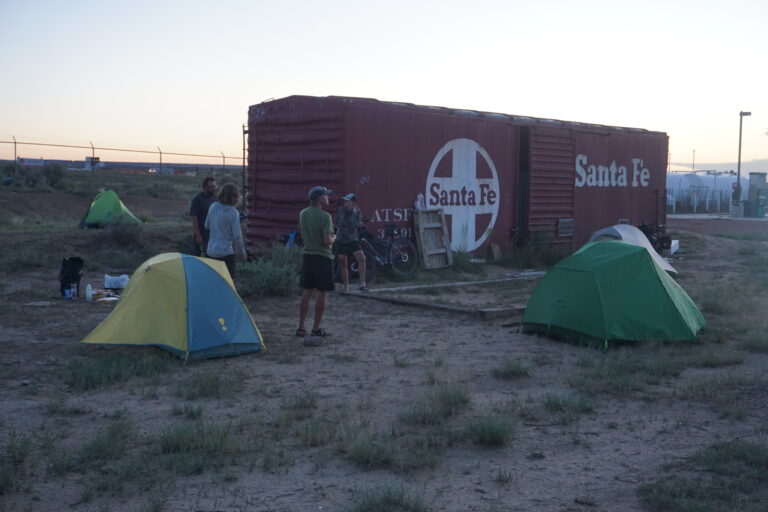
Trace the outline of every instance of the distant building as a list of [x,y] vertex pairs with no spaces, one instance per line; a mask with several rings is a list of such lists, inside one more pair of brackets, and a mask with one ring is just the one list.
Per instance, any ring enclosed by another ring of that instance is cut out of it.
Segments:
[[19,157],[16,162],[20,165],[30,167],[40,167],[44,166],[45,162],[43,158],[37,159],[23,158]]

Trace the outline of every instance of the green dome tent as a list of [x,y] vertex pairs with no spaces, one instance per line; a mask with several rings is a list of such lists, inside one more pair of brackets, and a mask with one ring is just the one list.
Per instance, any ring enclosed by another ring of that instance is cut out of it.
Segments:
[[107,224],[122,223],[126,223],[141,224],[140,220],[134,216],[122,202],[114,191],[107,190],[95,196],[80,223],[80,227],[100,227]]
[[687,294],[653,259],[646,248],[619,241],[589,242],[577,252],[555,265],[538,284],[529,301],[522,319],[524,330],[558,335],[586,340],[673,341],[694,340],[697,333],[704,325],[704,318],[695,304]]

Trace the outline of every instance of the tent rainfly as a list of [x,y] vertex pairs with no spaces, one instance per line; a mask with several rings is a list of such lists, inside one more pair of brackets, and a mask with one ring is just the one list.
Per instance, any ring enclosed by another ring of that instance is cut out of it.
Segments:
[[596,231],[590,238],[589,242],[608,240],[619,240],[646,248],[657,263],[668,272],[677,274],[676,269],[664,258],[658,254],[651,243],[646,236],[641,230],[634,226],[626,224],[618,224]]
[[580,339],[604,341],[615,340],[639,341],[643,340],[672,341],[694,340],[698,331],[704,326],[704,319],[700,311],[684,290],[659,266],[646,248],[619,241],[589,242],[575,253],[557,264],[547,273],[534,290],[522,319],[524,330]]
[[119,223],[126,223],[141,224],[141,221],[133,215],[130,211],[122,202],[114,190],[107,190],[96,195],[90,204],[83,218],[80,222],[80,226],[86,228],[102,227],[105,225]]
[[184,359],[192,360],[242,354],[265,349],[261,334],[235,288],[225,264],[220,261],[175,253],[163,253],[147,260],[134,272],[114,310],[84,339],[81,343],[121,345],[154,345],[165,349]]

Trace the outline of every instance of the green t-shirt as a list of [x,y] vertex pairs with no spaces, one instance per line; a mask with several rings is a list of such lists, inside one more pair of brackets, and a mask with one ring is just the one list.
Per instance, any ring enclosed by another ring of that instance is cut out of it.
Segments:
[[324,235],[333,233],[332,219],[330,214],[318,207],[308,207],[301,211],[300,216],[300,229],[304,245],[304,254],[311,254],[318,255],[333,259],[332,251],[331,247],[324,244]]

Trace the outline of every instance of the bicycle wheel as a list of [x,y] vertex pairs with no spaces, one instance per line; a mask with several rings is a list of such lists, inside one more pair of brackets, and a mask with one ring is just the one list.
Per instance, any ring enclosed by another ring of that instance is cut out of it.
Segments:
[[410,275],[415,271],[418,264],[418,254],[416,248],[413,243],[406,239],[401,238],[394,241],[390,248],[389,258],[392,264],[393,270],[402,275]]

